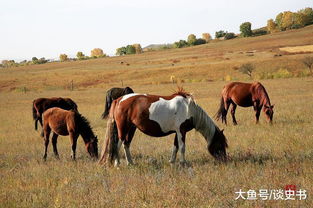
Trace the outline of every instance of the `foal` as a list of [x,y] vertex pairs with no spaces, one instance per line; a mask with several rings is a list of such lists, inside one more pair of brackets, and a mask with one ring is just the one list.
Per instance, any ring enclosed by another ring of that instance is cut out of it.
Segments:
[[67,136],[69,134],[72,145],[72,154],[71,156],[74,161],[76,158],[76,148],[78,136],[81,135],[84,141],[87,151],[91,157],[98,158],[98,147],[97,142],[98,142],[97,138],[94,134],[87,119],[77,112],[75,111],[68,111],[60,108],[54,107],[45,111],[43,115],[43,126],[45,146],[45,152],[43,158],[45,161],[47,157],[47,149],[49,142],[49,136],[52,130],[53,134],[52,139],[53,150],[56,157],[59,158],[57,147],[57,141],[58,135]]

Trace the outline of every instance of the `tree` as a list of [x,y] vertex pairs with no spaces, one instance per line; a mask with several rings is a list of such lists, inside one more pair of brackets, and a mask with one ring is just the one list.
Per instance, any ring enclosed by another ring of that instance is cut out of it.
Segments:
[[293,16],[294,16],[292,12],[288,11],[287,11],[283,13],[282,20],[280,27],[281,30],[291,29],[293,24],[294,24],[293,20]]
[[181,48],[189,46],[188,45],[187,41],[183,40],[181,40],[179,41],[174,43],[174,47],[177,48]]
[[48,60],[47,60],[43,57],[38,60],[38,64],[43,64],[48,62]]
[[126,54],[135,54],[136,52],[136,50],[134,46],[132,45],[127,45],[126,48]]
[[246,37],[248,37],[252,36],[251,23],[249,22],[245,22],[241,24],[240,27],[241,36]]
[[303,14],[305,17],[305,25],[308,25],[313,24],[313,9],[309,7],[306,8],[299,11],[297,12]]
[[313,57],[305,57],[302,62],[303,62],[303,63],[307,68],[308,66],[309,71],[310,69],[310,74],[313,75],[312,71],[313,69]]
[[86,58],[84,54],[82,53],[84,52],[79,52],[81,51],[77,52],[76,56],[78,60],[84,60]]
[[38,58],[36,57],[32,57],[32,63],[34,64],[38,64]]
[[126,47],[121,47],[117,49],[116,50],[116,55],[122,56],[120,55],[126,55]]
[[195,45],[196,40],[197,40],[195,35],[194,34],[190,34],[187,39],[188,45],[193,46],[191,45]]
[[133,44],[133,46],[135,49],[135,53],[138,54],[142,53],[143,52],[142,48],[140,44]]
[[104,57],[107,55],[104,54],[102,49],[98,48],[93,48],[95,49],[91,50],[91,57],[96,58]]
[[267,29],[269,33],[273,33],[277,30],[277,26],[273,19],[271,19],[267,21]]
[[251,63],[248,63],[241,65],[238,70],[244,74],[247,74],[250,78],[252,77],[252,73],[255,68]]
[[203,33],[202,36],[202,40],[203,38],[206,42],[207,43],[212,39],[211,35],[208,33]]
[[222,30],[215,32],[215,39],[221,38],[225,36],[227,32],[226,32]]
[[61,62],[67,61],[68,60],[68,56],[65,54],[60,54],[60,56],[59,57]]

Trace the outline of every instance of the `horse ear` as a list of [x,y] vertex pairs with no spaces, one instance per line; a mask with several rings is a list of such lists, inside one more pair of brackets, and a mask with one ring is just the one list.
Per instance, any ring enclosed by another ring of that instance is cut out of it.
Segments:
[[272,107],[270,108],[274,108],[275,104],[274,104],[270,106]]
[[220,131],[223,132],[225,130],[223,129]]

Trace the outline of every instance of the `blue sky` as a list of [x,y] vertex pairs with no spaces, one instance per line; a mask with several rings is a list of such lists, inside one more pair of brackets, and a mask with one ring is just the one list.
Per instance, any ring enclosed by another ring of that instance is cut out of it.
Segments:
[[202,33],[209,32],[213,38],[216,31],[221,30],[238,33],[240,24],[247,21],[252,22],[252,29],[265,26],[268,19],[273,18],[280,12],[289,10],[296,11],[306,7],[313,7],[313,0],[220,0],[216,1],[198,0],[115,0],[108,1],[104,0],[31,0],[26,1],[16,0],[0,0],[0,60],[11,59],[20,60],[25,59],[29,60],[33,57],[57,58],[62,52],[73,58],[79,50],[86,55],[90,55],[90,51],[94,48],[101,48],[106,54],[114,55],[116,48],[130,44],[139,43],[144,47],[150,44],[172,43],[181,39],[186,39],[191,32],[200,38]]

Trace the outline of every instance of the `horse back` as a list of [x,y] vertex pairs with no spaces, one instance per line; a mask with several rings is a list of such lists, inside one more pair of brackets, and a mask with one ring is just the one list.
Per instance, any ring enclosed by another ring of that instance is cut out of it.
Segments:
[[253,88],[251,83],[233,82],[225,86],[222,92],[222,94],[225,100],[230,100],[236,104],[243,107],[248,107],[253,105]]
[[43,113],[44,125],[44,129],[50,127],[52,131],[58,134],[59,135],[64,135],[64,136],[68,135],[70,131],[75,131],[77,128],[75,120],[75,114],[78,112],[65,110],[57,107],[52,107],[47,110]]

